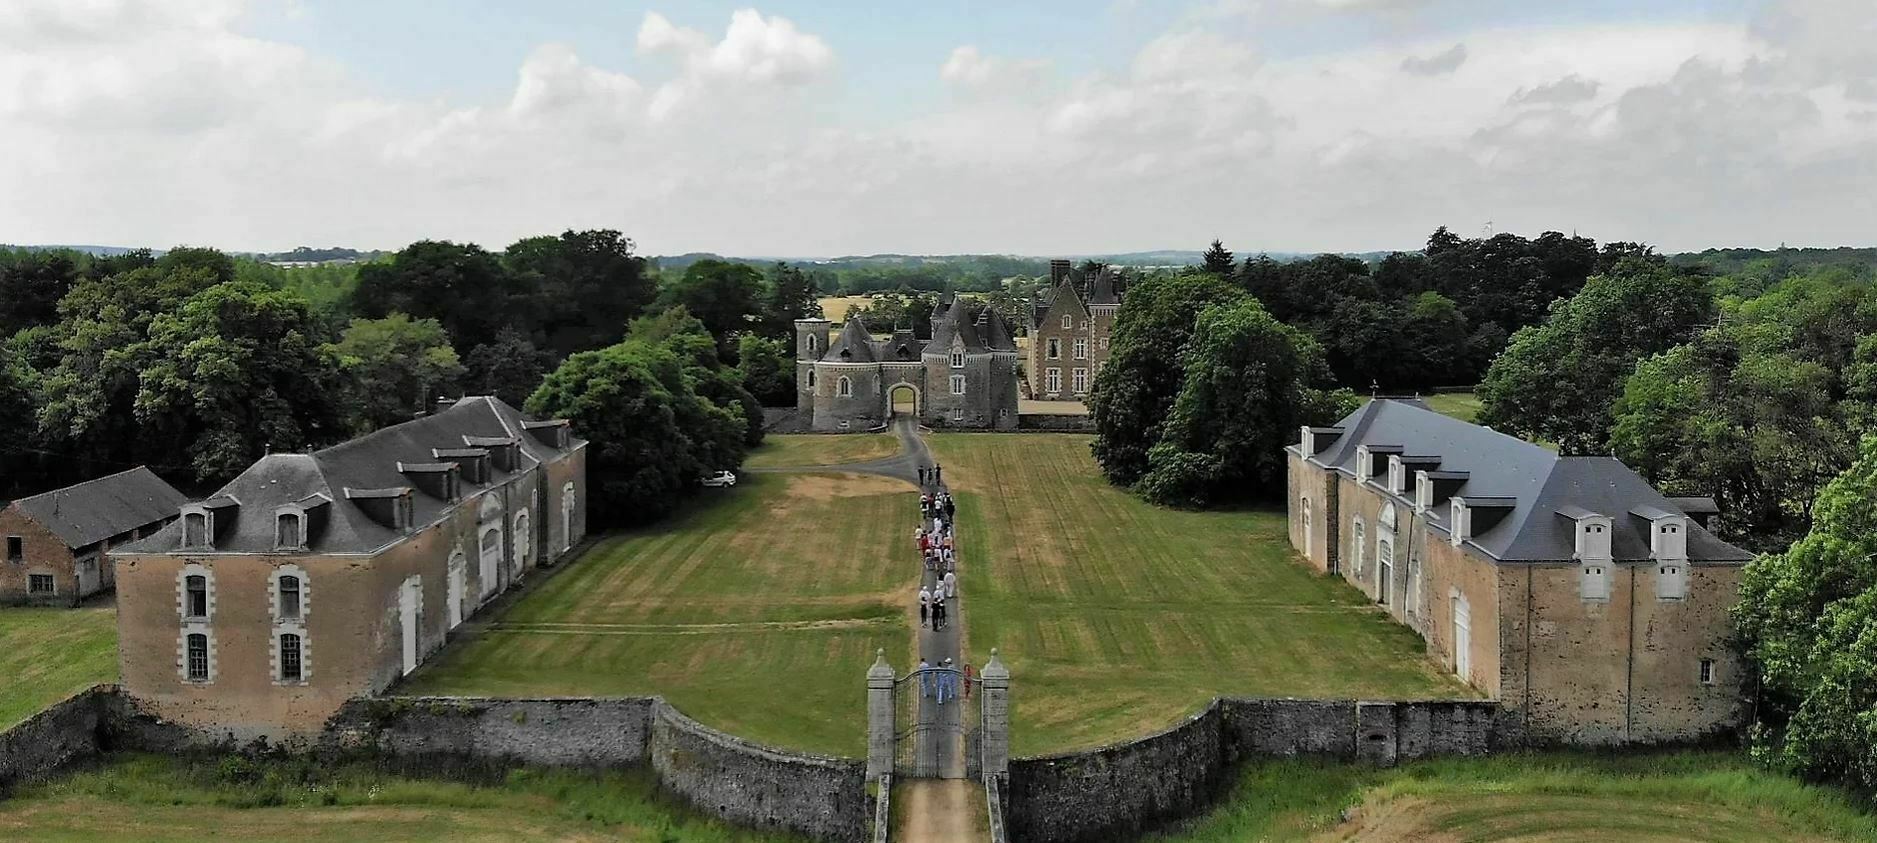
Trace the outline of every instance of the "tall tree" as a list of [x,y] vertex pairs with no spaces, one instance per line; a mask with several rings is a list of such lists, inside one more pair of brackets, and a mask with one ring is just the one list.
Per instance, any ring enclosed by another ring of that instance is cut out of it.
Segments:
[[440,393],[454,393],[465,372],[441,324],[433,319],[413,320],[403,313],[394,313],[380,320],[354,319],[338,341],[324,348],[338,366],[348,425],[356,435],[410,419],[426,410]]
[[0,250],[0,337],[10,336],[18,331],[55,322],[58,318],[57,303],[80,278],[80,257],[75,253],[62,250]]
[[464,359],[466,388],[470,394],[495,396],[517,408],[524,404],[555,364],[554,353],[540,350],[518,330],[505,326],[492,342],[474,347]]
[[436,320],[448,331],[455,346],[466,349],[492,341],[499,330],[515,318],[515,281],[501,261],[477,245],[424,240],[410,245],[386,261],[361,265],[350,311],[362,318],[383,318],[395,312]]
[[1148,451],[1160,438],[1162,428],[1181,387],[1183,372],[1182,353],[1200,311],[1213,304],[1245,302],[1247,295],[1232,282],[1207,272],[1152,277],[1132,286],[1126,294],[1114,327],[1109,360],[1098,372],[1088,403],[1097,434],[1092,450],[1110,483],[1131,487],[1149,468]]
[[614,230],[568,231],[558,236],[529,237],[508,247],[501,258],[515,277],[514,308],[508,326],[531,335],[538,344],[558,357],[615,343],[623,336],[625,323],[641,314],[656,296],[655,279],[645,259],[635,254],[633,241]]
[[784,340],[745,335],[739,339],[737,366],[746,389],[764,406],[777,407],[794,406],[796,400],[795,365],[791,355],[791,343]]
[[740,371],[723,363],[715,340],[702,323],[682,307],[675,307],[634,320],[628,331],[629,338],[668,348],[682,360],[687,387],[719,408],[732,413],[742,425],[741,445],[731,442],[713,442],[705,457],[707,462],[728,468],[741,464],[744,449],[761,443],[763,435],[762,405],[744,388]]
[[1204,271],[1223,278],[1234,277],[1236,266],[1233,253],[1225,248],[1221,240],[1215,238],[1203,255],[1203,262],[1202,267]]
[[760,272],[750,266],[714,259],[704,259],[691,264],[680,277],[669,280],[660,294],[657,305],[661,311],[680,305],[698,319],[715,338],[721,355],[727,356],[735,346],[737,335],[759,328],[763,311],[764,280]]
[[764,334],[770,338],[787,340],[793,338],[794,322],[799,319],[816,318],[822,316],[817,283],[813,276],[794,265],[778,262],[771,268],[768,281]]
[[1713,303],[1703,281],[1648,262],[1623,263],[1613,274],[1594,278],[1575,296],[1554,306],[1549,320],[1542,325],[1521,329],[1488,371],[1479,391],[1483,404],[1478,421],[1516,435],[1556,442],[1567,454],[1606,453],[1613,404],[1621,392],[1623,382],[1639,360],[1682,343],[1713,316]]

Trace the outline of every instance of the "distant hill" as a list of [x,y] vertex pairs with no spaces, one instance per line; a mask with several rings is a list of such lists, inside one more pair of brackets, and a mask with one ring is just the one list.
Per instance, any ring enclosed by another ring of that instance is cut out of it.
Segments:
[[[113,257],[136,251],[138,247],[61,244],[34,244],[20,245],[0,244],[0,249],[16,249],[40,251],[67,250],[89,254],[101,257]],[[153,254],[162,255],[164,250],[152,249]]]
[[1669,260],[1677,266],[1700,266],[1717,275],[1731,275],[1750,269],[1758,269],[1771,276],[1780,277],[1812,268],[1841,267],[1863,270],[1877,269],[1877,247],[1837,247],[1833,248],[1782,248],[1770,250],[1747,248],[1712,249],[1671,255]]
[[353,260],[362,261],[369,260],[385,253],[377,250],[365,251],[342,247],[313,248],[305,246],[300,246],[290,251],[256,255],[262,261],[289,261],[320,262],[338,260]]

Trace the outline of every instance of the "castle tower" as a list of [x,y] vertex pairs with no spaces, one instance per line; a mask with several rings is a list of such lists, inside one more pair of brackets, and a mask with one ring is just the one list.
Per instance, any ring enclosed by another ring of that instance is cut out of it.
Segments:
[[816,386],[814,370],[814,365],[827,351],[832,323],[823,318],[795,319],[795,355],[797,374],[797,409],[805,411],[812,411]]

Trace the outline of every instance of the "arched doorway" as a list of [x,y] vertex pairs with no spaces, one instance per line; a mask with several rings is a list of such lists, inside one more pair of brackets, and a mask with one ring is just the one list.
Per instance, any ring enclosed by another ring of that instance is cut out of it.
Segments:
[[920,409],[919,404],[920,397],[917,388],[905,382],[901,382],[889,387],[888,396],[890,415],[895,416],[903,415],[918,418]]

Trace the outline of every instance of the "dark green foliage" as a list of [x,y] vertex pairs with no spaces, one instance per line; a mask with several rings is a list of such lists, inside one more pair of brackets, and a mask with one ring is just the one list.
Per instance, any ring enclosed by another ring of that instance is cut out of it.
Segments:
[[860,318],[870,332],[884,334],[900,329],[911,329],[917,336],[931,337],[932,315],[940,300],[939,294],[904,291],[876,294],[866,306],[851,309],[848,315],[849,319]]
[[1232,277],[1236,271],[1236,264],[1233,253],[1225,248],[1221,240],[1215,238],[1204,253],[1202,257],[1202,267],[1204,271],[1223,278]]
[[1750,655],[1761,669],[1765,697],[1761,721],[1769,727],[1756,734],[1756,754],[1780,767],[1814,778],[1842,781],[1866,791],[1877,790],[1877,650],[1877,438],[1866,438],[1853,465],[1818,493],[1811,532],[1783,553],[1764,556],[1749,564],[1742,579],[1742,599],[1734,615]]
[[1294,440],[1299,425],[1328,423],[1355,407],[1356,398],[1346,390],[1328,397],[1310,385],[1325,375],[1318,348],[1307,336],[1274,320],[1256,301],[1246,300],[1210,306],[1199,315],[1182,355],[1182,385],[1159,439],[1148,451],[1149,469],[1136,486],[1147,499],[1162,504],[1201,507],[1227,500],[1269,496],[1269,490],[1284,488],[1285,445]]
[[698,319],[716,340],[720,355],[727,357],[742,332],[759,331],[765,290],[764,278],[758,270],[748,265],[708,259],[691,264],[679,278],[668,280],[659,295],[657,305],[660,310],[681,306]]
[[1519,330],[1488,372],[1479,390],[1482,406],[1479,422],[1518,436],[1556,442],[1565,453],[1588,454],[1607,453],[1612,408],[1626,378],[1642,358],[1668,350],[1688,338],[1713,315],[1713,301],[1703,280],[1673,271],[1657,262],[1626,262],[1610,274],[1592,279],[1577,295],[1554,306],[1548,322]]
[[1248,300],[1243,291],[1229,281],[1207,272],[1153,277],[1129,288],[1115,324],[1109,360],[1097,375],[1088,403],[1098,436],[1092,450],[1109,482],[1131,487],[1148,471],[1148,450],[1161,439],[1162,427],[1181,389],[1184,371],[1182,354],[1200,311],[1216,304],[1237,304]]
[[[733,412],[743,425],[742,441],[745,448],[761,444],[763,422],[761,405],[743,386],[740,371],[723,363],[717,352],[717,342],[701,321],[679,306],[634,320],[628,331],[629,338],[660,345],[676,353],[683,362],[688,387],[722,410]],[[707,463],[716,464],[721,468],[732,468],[741,464],[744,450],[726,442],[708,455]]]
[[414,320],[402,313],[395,313],[378,320],[354,319],[338,341],[325,348],[337,366],[343,387],[341,393],[349,428],[353,434],[362,434],[427,413],[437,396],[455,397],[464,370],[441,325],[434,319]]
[[80,278],[82,256],[74,252],[55,250],[40,251],[20,250],[0,250],[0,337],[9,336],[18,331],[56,321],[58,302]]
[[738,342],[737,364],[744,386],[762,405],[772,407],[793,406],[796,400],[795,365],[791,353],[792,343],[779,339],[768,339],[752,335],[744,335]]
[[539,349],[518,330],[504,327],[492,342],[472,348],[464,361],[467,394],[494,395],[513,406],[520,407],[540,384],[546,373],[553,367],[555,360],[553,353]]
[[644,258],[633,254],[634,242],[615,230],[568,231],[557,237],[545,236],[523,239],[508,247],[501,258],[515,278],[515,309],[506,315],[507,326],[523,332],[539,347],[552,353],[556,359],[578,351],[602,347],[620,341],[626,322],[642,313],[656,295],[654,278]]
[[771,269],[767,279],[766,306],[762,314],[764,335],[773,338],[792,339],[795,320],[820,317],[822,313],[817,283],[814,277],[798,267],[778,261]]
[[498,257],[475,245],[426,240],[409,245],[386,262],[365,264],[359,269],[358,282],[350,310],[363,318],[382,318],[394,312],[440,321],[458,347],[469,348],[492,341],[498,331],[514,317],[516,284]]

